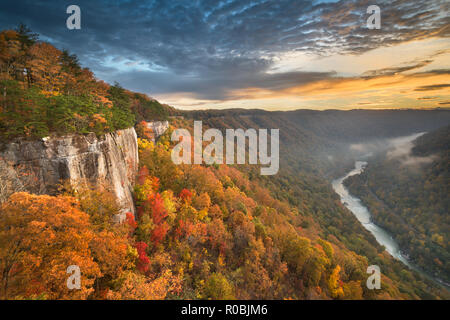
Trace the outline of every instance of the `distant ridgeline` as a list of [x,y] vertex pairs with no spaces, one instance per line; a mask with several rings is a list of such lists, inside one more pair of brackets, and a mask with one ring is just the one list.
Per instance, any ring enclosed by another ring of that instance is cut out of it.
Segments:
[[20,26],[17,30],[7,30],[0,32],[0,138],[4,142],[16,137],[41,138],[53,133],[59,134],[78,133],[85,134],[94,131],[97,135],[131,127],[144,120],[165,120],[171,111],[171,107],[165,106],[143,94],[133,92],[123,89],[118,83],[112,86],[100,80],[97,80],[89,69],[81,67],[77,57],[65,50],[61,51],[49,44],[38,40],[38,35],[33,33],[24,26]]
[[280,128],[280,174],[286,176],[286,184],[290,187],[282,194],[290,200],[292,204],[297,204],[300,194],[293,189],[301,186],[292,187],[292,176],[297,176],[299,171],[305,174],[316,176],[322,174],[330,180],[341,176],[348,169],[353,168],[355,153],[349,148],[351,144],[367,143],[382,139],[409,135],[413,133],[431,131],[443,126],[450,124],[450,109],[442,109],[428,110],[406,109],[392,110],[323,110],[268,111],[253,109],[205,110],[185,111],[178,111],[185,119],[202,120],[205,127],[216,128],[224,131],[228,128],[255,128]]

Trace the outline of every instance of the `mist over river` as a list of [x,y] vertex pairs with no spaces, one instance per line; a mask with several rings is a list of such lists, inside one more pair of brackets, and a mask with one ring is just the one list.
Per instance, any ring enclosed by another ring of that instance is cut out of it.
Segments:
[[409,268],[418,272],[433,281],[447,288],[449,288],[448,284],[425,273],[410,263],[402,254],[397,243],[388,232],[375,224],[371,220],[371,214],[367,207],[363,205],[360,199],[351,195],[343,183],[348,177],[362,173],[367,165],[367,161],[355,161],[355,168],[349,172],[344,176],[332,181],[332,186],[334,190],[340,197],[341,201],[354,215],[363,226],[366,229],[373,235],[378,243],[384,246],[389,253],[396,259],[400,261]]

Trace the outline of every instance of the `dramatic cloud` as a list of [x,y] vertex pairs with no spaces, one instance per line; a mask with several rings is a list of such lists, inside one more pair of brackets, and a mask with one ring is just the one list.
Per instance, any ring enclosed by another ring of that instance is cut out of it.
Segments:
[[433,100],[437,98],[438,97],[432,96],[426,96],[417,98],[419,100]]
[[449,88],[450,86],[450,84],[438,84],[434,85],[427,85],[416,88],[415,91],[426,91],[439,90],[445,88]]
[[425,60],[423,61],[403,66],[393,67],[380,69],[376,70],[372,70],[365,72],[362,76],[366,78],[376,77],[378,76],[395,75],[402,72],[410,71],[416,69],[421,68],[433,62],[433,60]]
[[[67,17],[66,8],[74,1],[12,0],[2,0],[0,4],[0,28],[11,28],[22,22],[41,34],[41,38],[77,54],[84,65],[92,69],[98,77],[110,82],[118,81],[125,87],[158,96],[184,96],[194,100],[223,101],[246,99],[258,91],[279,92],[323,81],[339,79],[346,75],[339,74],[332,68],[325,70],[310,69],[307,64],[280,71],[275,70],[285,56],[294,53],[317,58],[351,55],[356,57],[378,48],[389,47],[408,42],[433,38],[446,38],[450,36],[448,12],[449,4],[446,0],[424,1],[376,1],[382,11],[381,30],[370,30],[366,27],[367,7],[373,3],[369,0],[351,1],[264,0],[192,1],[134,1],[80,0],[75,3],[81,7],[82,17],[82,30],[67,30],[65,22]],[[449,52],[439,47],[434,54],[404,65],[372,69],[362,74],[362,78],[375,78],[413,71],[432,65],[435,60]]]

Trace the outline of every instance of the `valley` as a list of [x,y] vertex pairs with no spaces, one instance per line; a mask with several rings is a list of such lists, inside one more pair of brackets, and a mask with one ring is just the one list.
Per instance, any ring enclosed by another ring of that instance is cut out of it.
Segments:
[[388,232],[376,225],[373,221],[372,216],[368,209],[361,203],[361,200],[351,195],[344,185],[344,181],[349,177],[362,174],[367,164],[365,161],[355,161],[355,168],[346,175],[333,181],[332,184],[334,191],[339,195],[344,206],[346,206],[355,216],[358,220],[375,238],[380,245],[384,246],[389,253],[396,259],[402,262],[408,268],[417,272],[423,276],[433,281],[438,285],[442,285],[448,290],[450,286],[442,280],[434,277],[430,275],[411,263],[402,253],[397,242],[392,237]]
[[374,215],[373,220],[378,224],[389,231],[400,245],[411,261],[430,274],[437,278],[441,278],[443,283],[448,283],[448,264],[443,261],[448,261],[448,252],[446,248],[448,244],[448,194],[449,190],[448,177],[448,151],[449,127],[447,126],[421,135],[416,135],[410,139],[403,139],[402,143],[382,151],[373,156],[367,168],[360,176],[351,177],[344,183],[353,195],[358,196]]

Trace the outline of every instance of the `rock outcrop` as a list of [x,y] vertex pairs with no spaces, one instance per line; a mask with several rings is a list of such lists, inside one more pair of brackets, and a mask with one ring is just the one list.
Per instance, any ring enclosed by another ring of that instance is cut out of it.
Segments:
[[153,142],[166,131],[169,127],[169,122],[167,121],[155,121],[151,122],[147,122],[146,124],[147,128],[151,129],[153,136],[152,138]]
[[0,176],[6,186],[6,180],[10,184],[12,191],[20,191],[24,190],[39,194],[54,194],[61,182],[67,180],[73,185],[86,181],[96,185],[102,183],[116,195],[121,209],[120,221],[127,211],[135,212],[132,194],[136,172],[138,168],[138,154],[137,137],[134,128],[130,128],[110,133],[98,138],[95,134],[81,135],[76,134],[59,137],[49,137],[33,141],[20,140],[4,145],[0,153]]

